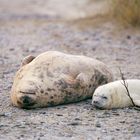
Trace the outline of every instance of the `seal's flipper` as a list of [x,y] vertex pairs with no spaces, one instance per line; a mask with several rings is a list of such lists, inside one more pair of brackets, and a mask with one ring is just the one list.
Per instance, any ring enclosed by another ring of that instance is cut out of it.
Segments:
[[74,87],[72,88],[76,87],[75,88],[80,86],[83,87],[87,85],[88,83],[88,79],[87,75],[83,74],[85,73],[81,73],[77,75],[76,78],[74,76],[68,75],[64,75],[66,74],[61,75],[62,78],[64,83],[66,83],[64,84],[68,86],[66,87]]
[[61,77],[61,83],[65,85],[65,87],[72,86],[74,86],[76,83],[76,81],[74,77],[70,75],[64,74],[62,74]]
[[140,100],[133,100],[136,106],[140,108]]
[[77,75],[76,80],[81,86],[84,86],[88,85],[89,81],[88,75],[84,74],[85,73],[81,73]]
[[35,57],[31,55],[27,56],[22,60],[21,66],[23,66],[29,63],[34,59],[35,59]]

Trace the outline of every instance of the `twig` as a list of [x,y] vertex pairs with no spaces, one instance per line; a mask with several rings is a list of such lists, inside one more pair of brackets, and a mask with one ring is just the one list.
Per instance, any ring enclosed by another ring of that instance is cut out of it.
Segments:
[[126,88],[127,94],[129,97],[134,107],[134,109],[139,110],[140,110],[140,106],[137,106],[134,102],[131,96],[128,88],[128,84],[124,77],[124,75],[119,67],[120,74],[123,82],[121,82],[124,86]]

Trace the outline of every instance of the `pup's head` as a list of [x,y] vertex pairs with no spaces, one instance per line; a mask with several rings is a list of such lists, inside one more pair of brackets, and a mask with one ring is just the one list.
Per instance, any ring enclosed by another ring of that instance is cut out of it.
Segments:
[[103,109],[109,109],[113,107],[115,103],[113,96],[113,95],[115,91],[113,91],[113,89],[109,86],[108,85],[108,84],[100,86],[95,90],[95,91],[92,98],[92,105],[96,107],[96,108]]

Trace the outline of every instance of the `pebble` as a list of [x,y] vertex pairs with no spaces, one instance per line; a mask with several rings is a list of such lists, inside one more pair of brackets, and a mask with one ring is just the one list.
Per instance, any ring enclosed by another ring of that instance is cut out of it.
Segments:
[[106,130],[102,130],[103,133],[107,133],[107,131]]
[[68,124],[68,125],[77,126],[75,125],[79,125],[81,124],[77,122],[73,122]]
[[8,117],[12,116],[11,113],[12,112],[8,112],[4,113],[2,113],[1,112],[0,117]]
[[64,116],[61,114],[55,114],[58,116]]
[[99,128],[101,127],[101,124],[100,123],[96,123],[95,126]]
[[12,51],[16,50],[13,48],[8,49],[11,51]]
[[46,114],[46,112],[39,112],[39,114]]
[[131,36],[129,35],[128,34],[126,38],[128,39],[131,39]]
[[33,47],[29,47],[28,50],[28,51],[33,53],[34,52],[37,50]]
[[75,120],[82,120],[79,118],[75,118]]

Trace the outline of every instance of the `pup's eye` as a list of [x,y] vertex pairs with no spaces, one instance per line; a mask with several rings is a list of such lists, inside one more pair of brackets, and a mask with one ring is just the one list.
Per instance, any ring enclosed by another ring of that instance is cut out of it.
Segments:
[[102,96],[103,99],[107,99],[107,97],[106,96]]

